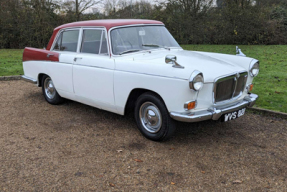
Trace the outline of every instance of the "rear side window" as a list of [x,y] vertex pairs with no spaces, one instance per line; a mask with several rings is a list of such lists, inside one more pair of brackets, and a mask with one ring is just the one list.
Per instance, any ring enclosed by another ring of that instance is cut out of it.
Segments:
[[82,44],[81,48],[81,52],[83,53],[102,54],[107,54],[107,43],[105,33],[103,30],[95,29],[84,29],[83,32]]
[[77,51],[78,41],[79,34],[79,30],[68,30],[70,31],[65,31],[61,33],[55,45],[54,50],[62,51],[66,51],[75,52]]

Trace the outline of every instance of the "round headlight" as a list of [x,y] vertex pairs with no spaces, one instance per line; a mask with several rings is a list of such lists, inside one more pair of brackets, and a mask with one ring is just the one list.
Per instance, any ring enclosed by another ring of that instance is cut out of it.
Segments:
[[190,78],[189,85],[190,89],[192,89],[196,91],[200,91],[198,90],[202,89],[204,82],[203,74],[202,73],[198,71],[194,71],[191,76]]
[[254,77],[258,75],[259,71],[259,62],[257,62],[253,64],[250,66],[250,73],[252,77]]

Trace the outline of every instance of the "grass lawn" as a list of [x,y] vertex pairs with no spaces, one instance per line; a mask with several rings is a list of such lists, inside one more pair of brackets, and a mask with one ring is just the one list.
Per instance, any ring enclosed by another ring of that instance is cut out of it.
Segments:
[[[259,95],[259,99],[255,106],[258,107],[287,113],[287,45],[279,45],[265,46],[261,45],[255,46],[241,45],[240,48],[247,56],[258,59],[260,62],[260,71],[258,76],[253,80],[254,88],[252,92]],[[23,74],[22,63],[22,54],[23,50],[14,50],[0,49],[0,76],[17,75]],[[235,54],[235,45],[182,45],[183,48],[187,50],[203,51],[212,52],[231,54]]]
[[0,49],[0,76],[20,75],[23,75],[22,60],[23,49]]
[[[267,46],[261,45],[255,46],[241,45],[239,47],[246,56],[250,57],[255,58],[260,61],[260,71],[258,76],[254,78],[253,85],[254,83],[254,88],[252,92],[259,95],[259,99],[254,107],[258,107],[287,113],[287,45],[277,45]],[[235,54],[236,46],[234,45],[182,45],[183,48],[187,50],[191,50],[213,52],[231,54]]]

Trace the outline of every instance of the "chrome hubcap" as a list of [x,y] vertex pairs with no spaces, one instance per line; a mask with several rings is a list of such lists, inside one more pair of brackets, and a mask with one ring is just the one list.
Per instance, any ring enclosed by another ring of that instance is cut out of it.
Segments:
[[46,96],[50,99],[53,99],[55,97],[56,91],[54,87],[53,81],[52,81],[50,77],[48,77],[47,79],[46,77],[44,84],[44,88]]
[[139,117],[140,115],[141,122],[143,126],[147,131],[151,133],[155,133],[159,131],[161,127],[162,123],[162,119],[160,111],[157,107],[157,106],[150,102],[146,102],[141,105],[140,110]]

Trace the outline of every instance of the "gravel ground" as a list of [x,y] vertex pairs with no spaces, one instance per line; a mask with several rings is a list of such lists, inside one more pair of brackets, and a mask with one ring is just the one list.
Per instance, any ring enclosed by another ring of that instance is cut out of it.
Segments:
[[124,117],[74,102],[68,101],[59,106],[49,105],[44,99],[40,89],[33,85],[22,81],[0,81],[0,105],[1,109],[0,120],[0,191],[286,191],[287,187],[287,129],[287,120],[271,118],[253,114],[248,114],[239,119],[226,123],[207,121],[193,124],[177,123],[177,134],[171,140],[161,143],[145,139],[136,128],[136,125],[131,115]]

